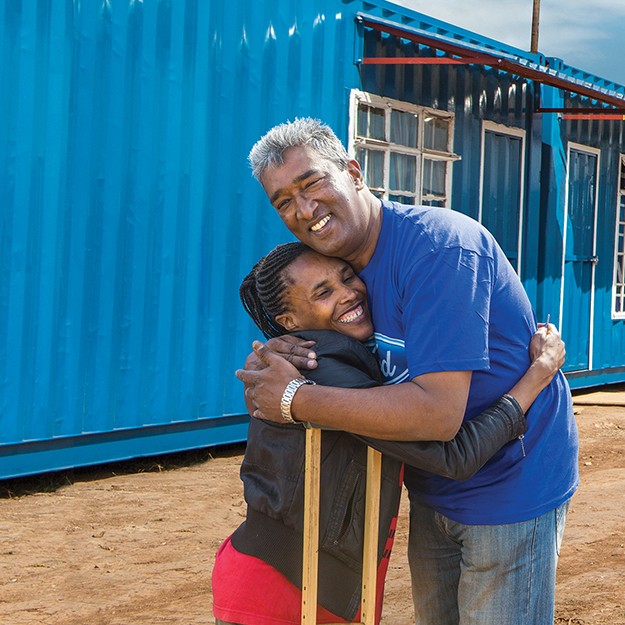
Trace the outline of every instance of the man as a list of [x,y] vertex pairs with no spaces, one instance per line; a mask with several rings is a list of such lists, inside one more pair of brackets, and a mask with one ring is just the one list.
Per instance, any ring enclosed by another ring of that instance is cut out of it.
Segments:
[[[255,174],[290,232],[316,251],[348,261],[364,280],[369,292],[378,358],[388,385],[368,390],[341,389],[304,384],[296,368],[257,342],[254,349],[264,368],[250,367],[236,374],[246,383],[246,396],[257,416],[279,422],[291,418],[379,438],[411,440],[450,440],[465,418],[472,418],[507,390],[529,365],[527,346],[537,324],[520,281],[491,235],[475,221],[447,209],[403,206],[378,199],[367,189],[358,163],[350,158],[331,129],[316,120],[304,119],[275,127],[254,146],[249,156]],[[543,625],[553,623],[556,566],[568,503],[577,486],[577,436],[568,385],[560,372],[527,412],[528,431],[524,439],[503,448],[477,475],[465,482],[455,482],[407,467],[405,481],[411,499],[409,553],[417,625]]]

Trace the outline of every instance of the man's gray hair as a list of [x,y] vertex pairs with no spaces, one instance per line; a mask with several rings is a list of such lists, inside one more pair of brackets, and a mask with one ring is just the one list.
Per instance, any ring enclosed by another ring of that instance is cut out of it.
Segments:
[[341,170],[345,170],[350,158],[345,148],[332,129],[318,119],[306,118],[297,118],[293,121],[280,124],[268,131],[252,148],[248,157],[255,179],[259,180],[266,168],[282,165],[284,152],[289,148],[296,147],[309,146],[315,150],[322,156],[334,162]]

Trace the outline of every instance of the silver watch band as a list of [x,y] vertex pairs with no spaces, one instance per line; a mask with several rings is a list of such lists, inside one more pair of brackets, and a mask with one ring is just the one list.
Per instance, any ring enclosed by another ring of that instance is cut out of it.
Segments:
[[297,378],[290,381],[287,385],[282,396],[280,404],[281,416],[286,423],[297,423],[293,418],[291,412],[291,405],[296,392],[301,386],[306,384],[315,385],[315,382],[304,378]]

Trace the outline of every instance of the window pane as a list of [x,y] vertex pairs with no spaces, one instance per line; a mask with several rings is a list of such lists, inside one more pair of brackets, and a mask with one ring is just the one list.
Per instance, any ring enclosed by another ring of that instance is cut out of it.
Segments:
[[441,151],[447,151],[449,143],[449,132],[450,124],[448,120],[437,117],[426,115],[424,119],[424,147],[430,149]]
[[361,166],[367,186],[371,188],[384,188],[384,152],[362,148],[356,150],[356,157]]
[[392,194],[389,194],[389,200],[403,204],[411,205],[415,205],[415,196],[408,196]]
[[422,201],[422,204],[428,206],[439,207],[443,208],[447,206],[445,200],[426,199]]
[[411,155],[392,153],[390,155],[390,176],[389,185],[392,190],[416,192],[416,157]]
[[382,140],[386,140],[384,124],[384,109],[371,107],[363,103],[359,103],[358,107],[357,124],[357,132],[358,136]]
[[418,116],[413,113],[391,110],[390,126],[391,142],[402,145],[415,148],[417,147],[418,131]]
[[424,159],[423,168],[423,180],[422,191],[424,195],[432,195],[445,197],[446,191],[446,169],[447,165],[446,161]]

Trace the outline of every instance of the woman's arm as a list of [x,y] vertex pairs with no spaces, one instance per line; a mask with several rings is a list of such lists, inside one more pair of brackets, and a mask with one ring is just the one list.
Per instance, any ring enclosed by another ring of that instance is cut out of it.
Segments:
[[[448,442],[430,441],[407,442],[381,440],[369,437],[357,437],[382,452],[416,468],[457,480],[466,480],[476,473],[489,459],[507,443],[522,436],[526,432],[525,412],[538,395],[551,381],[564,362],[565,351],[564,344],[554,326],[540,328],[533,337],[529,349],[532,362],[528,370],[508,394],[504,395],[485,411],[471,420],[465,421],[456,436]],[[377,384],[370,360],[365,360],[368,356],[359,344],[350,344],[349,340],[338,336],[332,341],[320,341],[319,367],[311,377],[320,384],[338,383],[353,388],[366,388]]]
[[456,480],[465,480],[473,476],[498,451],[507,443],[522,436],[526,430],[525,416],[517,401],[509,395],[504,395],[486,410],[471,420],[465,421],[456,436],[448,442],[430,441],[407,442],[403,441],[386,441],[365,437],[357,437],[372,447],[413,467]]
[[509,392],[519,403],[524,412],[528,410],[539,394],[551,381],[563,365],[566,353],[565,346],[556,327],[552,324],[545,324],[538,328],[537,332],[533,335],[529,347],[529,352],[532,363],[526,373]]
[[521,438],[526,431],[525,414],[540,392],[545,389],[565,362],[565,346],[555,326],[549,324],[538,329],[532,338],[529,348],[531,364],[526,373],[510,391],[489,408],[474,418],[464,422],[455,438],[447,442],[405,442],[385,441],[364,437],[360,437],[371,446],[414,467],[457,480],[466,480],[473,475],[503,446],[516,438]]

